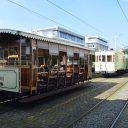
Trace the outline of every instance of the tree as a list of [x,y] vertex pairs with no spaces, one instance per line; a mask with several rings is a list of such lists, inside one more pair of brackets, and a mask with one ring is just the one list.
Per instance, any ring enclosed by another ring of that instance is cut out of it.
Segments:
[[125,52],[123,53],[128,54],[128,48],[123,51]]

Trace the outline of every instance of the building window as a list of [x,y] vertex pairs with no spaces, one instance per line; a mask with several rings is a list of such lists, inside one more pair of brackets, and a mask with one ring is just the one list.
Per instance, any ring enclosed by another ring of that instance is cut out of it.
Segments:
[[66,33],[60,31],[59,33],[61,34],[59,34],[60,38],[62,38],[73,41],[80,43],[82,43],[84,39],[78,37],[70,34]]
[[77,37],[77,42],[82,43],[83,39]]

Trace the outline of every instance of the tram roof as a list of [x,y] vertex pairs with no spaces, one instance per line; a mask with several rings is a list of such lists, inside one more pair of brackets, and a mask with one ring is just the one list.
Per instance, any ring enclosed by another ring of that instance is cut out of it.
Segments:
[[27,32],[19,31],[20,30],[6,29],[0,29],[0,33],[4,33],[8,34],[17,35],[28,38],[40,40],[44,41],[51,42],[59,44],[68,45],[66,46],[71,46],[79,48],[84,49],[91,51],[93,51],[91,49],[85,46],[81,46],[77,44],[74,44],[73,42],[60,39],[54,38],[50,38],[42,36]]

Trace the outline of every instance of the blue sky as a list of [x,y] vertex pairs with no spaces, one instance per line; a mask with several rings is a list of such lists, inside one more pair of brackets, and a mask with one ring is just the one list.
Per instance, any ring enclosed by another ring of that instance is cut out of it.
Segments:
[[[109,42],[109,46],[112,48],[122,48],[128,46],[128,23],[125,18],[117,2],[117,0],[49,0],[71,13],[88,23],[94,27],[100,31],[97,31],[93,29],[93,28],[86,24],[81,22],[65,12],[59,9],[51,4],[46,0],[11,0],[13,1],[40,14],[41,15],[37,15],[33,13],[29,12],[22,8],[14,4],[13,4],[7,0],[1,0],[0,3],[0,28],[5,28],[14,29],[18,30],[29,31],[37,29],[41,29],[51,27],[64,25],[66,29],[69,29],[84,36],[84,35],[91,36],[99,36],[105,39]],[[128,17],[128,0],[119,0],[120,4],[122,7],[127,17]],[[51,19],[57,22],[57,23],[49,21],[47,18]]]

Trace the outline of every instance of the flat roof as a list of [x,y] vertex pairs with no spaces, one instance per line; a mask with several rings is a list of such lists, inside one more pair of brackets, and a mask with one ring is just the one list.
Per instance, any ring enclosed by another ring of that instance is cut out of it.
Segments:
[[52,31],[56,30],[54,31],[59,31],[67,33],[72,35],[77,36],[84,39],[85,37],[81,35],[66,29],[58,26],[56,27],[44,28],[45,29],[36,30],[34,31],[41,32],[39,31],[43,31],[54,30]]
[[108,43],[109,42],[101,37],[97,36],[89,36],[85,38],[92,39],[98,39],[104,42]]

